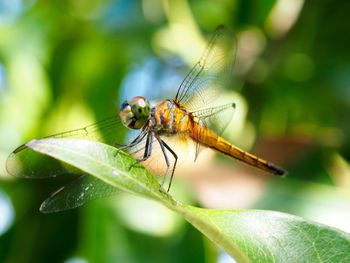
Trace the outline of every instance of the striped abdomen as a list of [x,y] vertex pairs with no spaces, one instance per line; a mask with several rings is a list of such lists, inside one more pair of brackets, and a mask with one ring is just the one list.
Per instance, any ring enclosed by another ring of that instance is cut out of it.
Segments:
[[193,122],[193,129],[190,135],[193,140],[199,142],[203,145],[207,147],[211,148],[224,154],[232,158],[239,160],[268,172],[277,175],[283,175],[287,172],[281,168],[275,165],[253,155],[233,145],[221,137],[216,134],[216,133],[205,127],[200,127],[199,123]]

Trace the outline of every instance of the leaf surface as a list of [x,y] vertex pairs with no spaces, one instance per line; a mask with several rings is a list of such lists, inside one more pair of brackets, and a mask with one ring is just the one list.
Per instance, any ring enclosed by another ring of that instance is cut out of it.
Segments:
[[239,262],[350,262],[350,235],[339,230],[323,225],[305,220],[299,217],[277,212],[258,210],[212,210],[195,207],[180,203],[169,194],[159,191],[159,184],[156,178],[140,164],[130,167],[136,161],[127,154],[111,146],[100,143],[77,139],[43,139],[30,141],[27,146],[38,152],[52,157],[71,165],[117,189],[125,191],[161,202],[170,209],[180,214],[190,223]]

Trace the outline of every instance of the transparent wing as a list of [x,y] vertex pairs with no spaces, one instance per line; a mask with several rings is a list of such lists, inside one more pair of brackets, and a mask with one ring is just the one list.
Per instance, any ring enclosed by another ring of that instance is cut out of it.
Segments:
[[190,71],[181,84],[177,92],[175,99],[181,105],[192,111],[194,111],[206,107],[216,99],[217,99],[220,92],[227,84],[232,73],[236,52],[236,44],[230,32],[223,26],[219,26],[216,30],[212,38],[209,42],[201,58]]
[[[76,208],[96,199],[114,195],[120,192],[118,189],[90,175],[81,175],[81,176],[59,189],[43,202],[39,210],[44,213],[52,213]],[[145,166],[155,174],[161,175],[161,176],[165,174],[166,168],[165,159],[157,141],[154,139],[152,143],[152,156],[146,161],[140,164]],[[145,146],[145,140],[132,147],[122,147],[137,159],[139,159],[143,157]],[[179,150],[179,140],[172,138],[174,141],[172,146],[177,145],[176,150]],[[170,163],[172,168],[174,164],[174,160],[168,152]],[[186,145],[182,145],[182,150],[187,150]],[[183,159],[186,157],[182,154]],[[168,139],[166,143],[169,143]]]
[[[207,108],[201,109],[192,113],[196,120],[200,125],[201,127],[205,127],[210,129],[216,132],[220,137],[226,129],[233,118],[235,110],[235,103],[229,103],[223,105]],[[202,149],[201,145],[198,141],[196,144],[195,160]],[[198,129],[198,138],[205,136],[204,129]]]
[[[17,177],[34,178],[54,177],[55,176],[63,173],[67,173],[67,168],[72,174],[77,170],[47,156],[38,154],[23,144],[12,152],[8,158],[6,164],[6,168],[9,174]],[[48,138],[80,138],[95,141],[100,141],[112,145],[122,144],[127,130],[122,124],[118,116],[115,116],[85,127],[45,137]]]
[[235,103],[229,103],[227,104],[226,104],[214,107],[206,108],[193,112],[192,115],[198,118],[199,121],[203,123],[206,127],[216,131],[217,134],[220,135],[224,132],[227,127],[232,120],[234,114],[235,108]]
[[120,191],[112,186],[92,176],[86,175],[82,175],[65,186],[58,190],[43,202],[39,210],[44,213],[49,213],[62,211],[79,207],[88,202],[99,198],[111,196],[118,193]]
[[[9,174],[17,177],[28,178],[37,178],[54,177],[57,175],[65,173],[80,174],[81,176],[71,182],[57,191],[42,204],[41,211],[47,213],[61,211],[78,207],[91,200],[112,195],[119,191],[115,188],[92,176],[86,175],[81,171],[67,165],[45,155],[38,154],[23,144],[12,152],[8,158],[6,163],[6,167]],[[139,144],[128,146],[122,146],[126,134],[128,130],[122,124],[118,116],[115,116],[85,127],[45,137],[48,138],[80,138],[95,141],[100,141],[118,147],[132,154],[139,154],[143,153],[144,145],[142,137],[143,133],[142,131],[139,137]]]

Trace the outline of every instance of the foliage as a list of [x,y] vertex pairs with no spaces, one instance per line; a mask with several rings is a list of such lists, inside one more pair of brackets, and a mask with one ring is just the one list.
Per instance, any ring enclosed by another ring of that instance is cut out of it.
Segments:
[[[276,212],[247,210],[213,210],[198,208],[180,203],[170,195],[159,190],[159,185],[155,178],[143,167],[129,167],[135,162],[133,158],[111,146],[82,140],[62,139],[43,139],[31,141],[27,145],[34,150],[58,159],[76,167],[119,189],[159,201],[172,210],[178,213],[215,243],[222,247],[239,262],[345,262],[350,260],[350,235],[335,229],[318,224],[306,221],[300,218]],[[58,209],[55,199],[41,208],[45,212]]]

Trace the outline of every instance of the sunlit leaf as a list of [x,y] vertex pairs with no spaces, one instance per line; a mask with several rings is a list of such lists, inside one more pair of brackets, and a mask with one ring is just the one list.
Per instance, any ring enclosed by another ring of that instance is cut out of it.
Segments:
[[129,168],[136,161],[126,154],[110,146],[99,143],[74,139],[45,139],[31,141],[27,145],[34,150],[41,153],[55,158],[77,167],[84,172],[90,174],[103,181],[119,189],[159,201],[169,208],[178,213],[215,243],[224,249],[239,262],[350,262],[350,235],[335,229],[319,224],[307,221],[301,218],[281,213],[269,211],[241,210],[212,210],[199,208],[182,204],[174,199],[169,195],[159,191],[159,182],[145,169],[139,165]]

